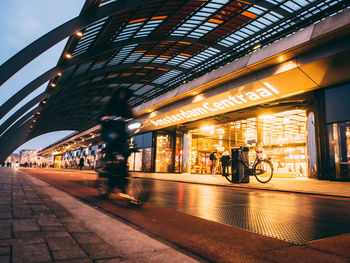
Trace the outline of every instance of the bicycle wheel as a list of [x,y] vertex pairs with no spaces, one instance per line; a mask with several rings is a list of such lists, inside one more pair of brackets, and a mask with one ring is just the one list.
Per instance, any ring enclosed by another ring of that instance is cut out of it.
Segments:
[[232,176],[233,175],[226,173],[228,174],[223,174],[223,175],[229,182],[234,183]]
[[126,187],[126,192],[132,199],[128,200],[131,202],[129,203],[135,204],[139,206],[143,204],[143,203],[147,201],[150,195],[150,191],[149,188],[144,185],[141,180],[137,180],[137,179],[131,177],[130,179],[129,177],[129,182],[127,188]]
[[273,167],[272,163],[268,160],[264,159],[265,160],[259,160],[253,168],[254,174],[257,180],[262,183],[266,183],[270,181],[272,177],[273,173]]

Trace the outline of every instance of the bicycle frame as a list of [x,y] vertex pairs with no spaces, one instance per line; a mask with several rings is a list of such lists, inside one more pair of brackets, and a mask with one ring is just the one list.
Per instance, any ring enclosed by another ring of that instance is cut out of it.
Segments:
[[252,165],[250,167],[249,160],[245,160],[244,155],[243,157],[243,153],[241,150],[239,158],[240,165],[241,164],[247,169],[249,176],[254,175],[254,170],[253,168],[260,159],[259,157],[259,153],[256,153],[256,156],[254,161]]

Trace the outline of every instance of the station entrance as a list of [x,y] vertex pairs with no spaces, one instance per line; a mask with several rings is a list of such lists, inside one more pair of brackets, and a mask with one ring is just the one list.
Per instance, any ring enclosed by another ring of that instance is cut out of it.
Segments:
[[[245,119],[217,125],[207,125],[194,129],[190,131],[190,145],[190,172],[198,174],[211,174],[211,161],[209,157],[213,151],[216,151],[220,157],[224,151],[229,151],[233,148],[247,145],[250,149],[249,154],[249,160],[253,161],[255,157],[255,153],[254,149],[258,148],[263,150],[264,158],[269,158],[274,166],[274,176],[279,177],[307,177],[308,173],[307,156],[307,119],[306,110],[302,109],[295,109],[267,115],[262,115]],[[215,174],[221,174],[222,170],[220,162]]]

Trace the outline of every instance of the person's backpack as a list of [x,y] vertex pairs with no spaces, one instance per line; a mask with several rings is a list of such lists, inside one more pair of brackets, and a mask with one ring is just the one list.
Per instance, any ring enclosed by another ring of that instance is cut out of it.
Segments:
[[211,153],[209,157],[209,158],[211,161],[215,159],[215,157],[214,153]]

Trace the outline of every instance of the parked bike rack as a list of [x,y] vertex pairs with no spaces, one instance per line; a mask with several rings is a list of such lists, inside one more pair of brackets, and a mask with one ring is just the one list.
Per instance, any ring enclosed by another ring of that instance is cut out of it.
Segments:
[[[241,161],[245,162],[244,161],[248,160],[248,156],[249,148],[247,147],[244,147],[240,148],[232,148],[231,151],[231,164],[232,178],[232,182],[237,183],[249,183],[249,173],[248,175],[247,167],[243,165]],[[240,158],[242,158],[245,160],[240,160]]]

